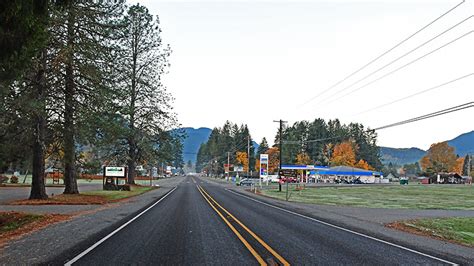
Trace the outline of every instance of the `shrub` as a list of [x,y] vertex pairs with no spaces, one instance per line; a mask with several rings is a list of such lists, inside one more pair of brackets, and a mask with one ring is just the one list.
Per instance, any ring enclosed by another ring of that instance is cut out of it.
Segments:
[[13,175],[12,177],[11,175],[10,182],[11,183],[17,184],[19,181],[19,180],[17,176]]

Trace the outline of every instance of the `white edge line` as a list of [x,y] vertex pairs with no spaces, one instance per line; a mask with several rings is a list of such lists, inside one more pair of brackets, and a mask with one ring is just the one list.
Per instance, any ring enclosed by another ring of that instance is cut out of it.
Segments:
[[66,263],[63,265],[67,266],[71,265],[80,259],[91,251],[111,237],[118,232],[124,228],[142,215],[159,203],[163,200],[175,190],[178,188],[176,187],[170,191],[166,193],[166,194],[153,204],[143,211],[112,232],[94,244]]
[[236,192],[226,188],[226,190],[234,194],[248,199],[262,204],[288,213],[304,218],[323,224],[328,226],[348,232],[354,234],[373,240],[392,246],[414,253],[420,255],[445,263],[452,265],[459,265],[456,263],[454,263],[434,256],[415,250],[393,243],[380,239],[361,233],[342,227],[326,222],[298,213],[264,202],[250,197]]

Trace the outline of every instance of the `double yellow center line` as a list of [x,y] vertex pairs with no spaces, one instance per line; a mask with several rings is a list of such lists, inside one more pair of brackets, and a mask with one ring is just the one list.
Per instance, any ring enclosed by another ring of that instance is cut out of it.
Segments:
[[261,265],[268,265],[258,253],[228,220],[222,213],[221,210],[229,217],[233,219],[237,224],[247,232],[259,243],[269,252],[277,259],[279,260],[282,265],[290,265],[287,261],[272,248],[246,226],[239,220],[223,207],[215,200],[199,185],[197,185],[198,190],[205,199],[209,204],[224,221],[227,225],[235,234],[244,245],[251,253],[259,263]]

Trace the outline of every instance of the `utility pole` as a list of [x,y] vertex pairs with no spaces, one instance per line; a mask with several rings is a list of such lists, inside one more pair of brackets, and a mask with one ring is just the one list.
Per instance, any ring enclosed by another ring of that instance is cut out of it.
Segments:
[[227,181],[231,180],[230,179],[230,152],[227,152],[227,164],[228,162],[227,167],[227,171],[228,169],[227,174]]
[[[282,168],[282,141],[283,143],[282,137],[283,123],[285,123],[288,121],[284,121],[281,119],[277,121],[274,120],[273,122],[278,122],[279,124],[279,161],[278,178],[280,182],[281,179],[280,172]],[[279,192],[281,192],[281,183],[279,182]]]
[[248,163],[247,174],[247,178],[249,178],[250,166],[250,135],[248,135],[248,144],[247,151]]

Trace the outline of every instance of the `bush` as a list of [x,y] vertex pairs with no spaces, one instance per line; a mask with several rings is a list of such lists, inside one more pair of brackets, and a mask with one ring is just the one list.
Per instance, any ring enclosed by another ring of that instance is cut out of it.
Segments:
[[9,179],[7,176],[1,175],[0,176],[0,184],[7,183]]
[[12,177],[11,175],[10,182],[10,183],[17,184],[19,181],[18,177],[14,175]]

